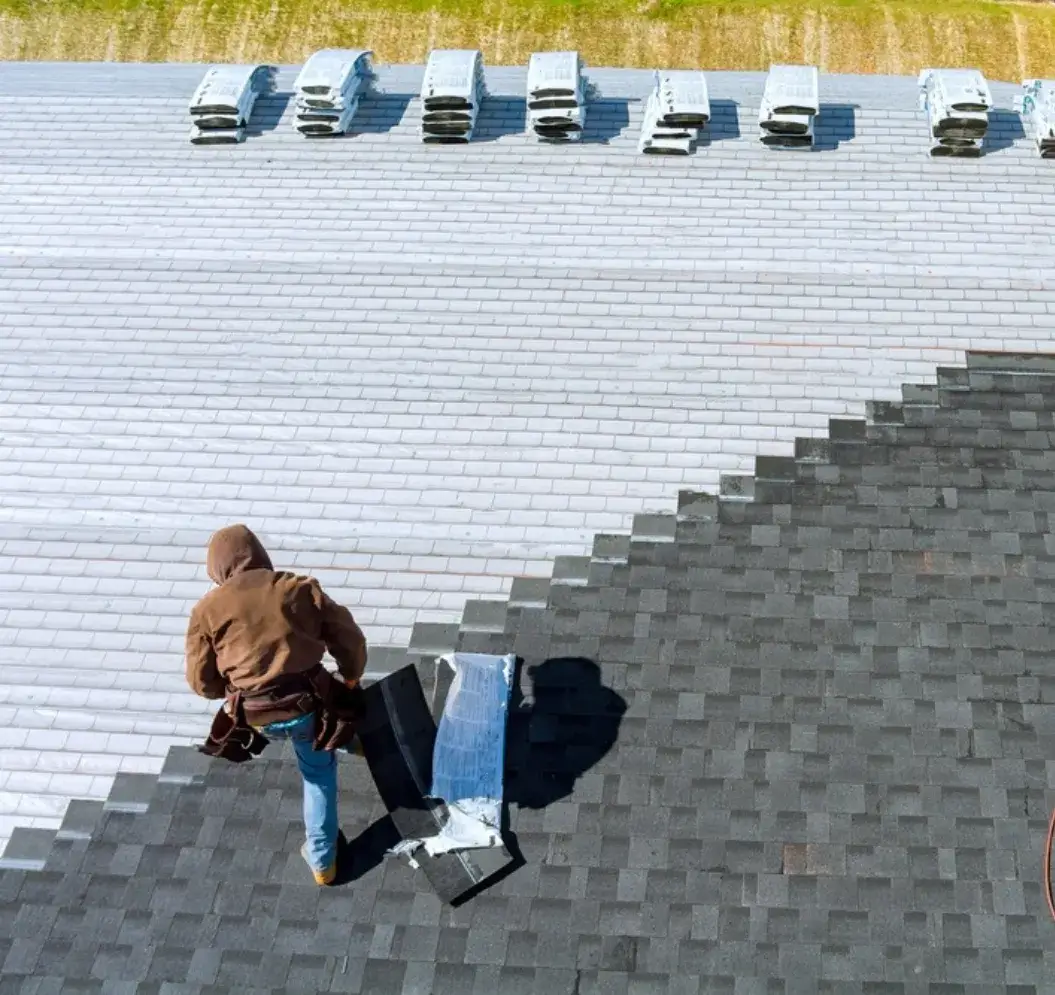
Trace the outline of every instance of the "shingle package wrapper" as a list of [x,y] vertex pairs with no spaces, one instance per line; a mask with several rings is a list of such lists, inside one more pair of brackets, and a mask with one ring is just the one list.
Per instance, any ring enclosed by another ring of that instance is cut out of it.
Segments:
[[761,143],[774,148],[808,148],[814,145],[814,119],[819,113],[819,75],[816,66],[772,65],[768,74],[759,112],[759,135]]
[[295,130],[308,137],[341,135],[347,132],[358,106],[357,100],[340,111],[316,110],[298,110],[294,124]]
[[422,110],[421,133],[423,142],[429,144],[467,143],[471,141],[480,106],[485,94],[482,54],[477,50],[451,50],[432,50],[427,64],[421,91]]
[[639,144],[639,152],[647,154],[690,154],[701,129],[706,127],[710,119],[710,104],[705,74],[698,71],[666,71],[655,73],[653,90],[648,99]]
[[586,89],[583,75],[584,67],[578,51],[534,52],[529,60],[527,90],[527,113],[529,129],[540,140],[555,142],[569,142],[581,139],[586,113]]
[[1031,135],[1040,157],[1046,159],[1055,158],[1055,81],[1042,79],[1029,79],[1022,82],[1023,94],[1015,98],[1015,107],[1028,124]]
[[308,137],[340,135],[347,131],[358,107],[359,99],[374,78],[372,63],[372,52],[368,50],[324,49],[313,54],[302,67],[295,84],[296,93],[294,129]]
[[192,130],[190,139],[192,144],[201,145],[230,144],[236,144],[245,140],[245,127],[219,128],[197,129]]
[[502,847],[501,820],[504,785],[504,761],[509,702],[516,659],[513,654],[502,656],[471,653],[454,653],[440,658],[437,665],[452,668],[454,675],[437,729],[433,755],[431,786],[426,797],[444,804],[447,819],[436,835],[417,839],[404,839],[396,851],[411,856],[420,847],[431,856],[455,851]]
[[993,104],[988,84],[981,72],[967,69],[924,69],[919,75],[920,107],[927,113],[931,139],[930,156],[979,156],[988,127],[988,113]]
[[[421,869],[436,895],[445,903],[456,904],[494,875],[499,875],[517,865],[519,860],[502,845],[457,849],[431,854],[424,849],[422,841],[439,835],[450,819],[446,803],[427,797],[433,782],[432,771],[437,741],[437,725],[456,675],[448,665],[437,660],[431,707],[426,699],[416,667],[409,664],[363,687],[363,712],[359,736],[363,755],[399,840],[393,843],[385,831],[387,853],[404,856],[412,867]],[[504,726],[496,726],[493,731],[503,734]]]
[[190,138],[193,144],[228,144],[241,142],[258,96],[274,92],[277,68],[269,65],[221,65],[210,67],[190,100],[189,111],[193,123]]

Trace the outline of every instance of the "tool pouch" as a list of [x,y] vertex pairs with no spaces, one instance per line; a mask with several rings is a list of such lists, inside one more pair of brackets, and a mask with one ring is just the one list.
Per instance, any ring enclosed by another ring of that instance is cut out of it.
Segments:
[[260,754],[268,744],[268,739],[261,733],[247,722],[241,694],[235,693],[227,698],[215,716],[206,742],[198,747],[199,752],[207,755],[224,759],[233,763],[242,763]]

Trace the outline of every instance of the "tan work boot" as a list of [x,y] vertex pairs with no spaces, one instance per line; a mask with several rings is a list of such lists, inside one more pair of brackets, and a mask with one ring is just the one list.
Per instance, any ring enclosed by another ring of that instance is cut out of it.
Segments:
[[328,867],[323,870],[317,870],[311,866],[307,853],[307,844],[305,843],[301,849],[301,855],[311,869],[316,884],[320,886],[327,886],[333,883],[336,877],[337,869],[337,864],[336,860]]

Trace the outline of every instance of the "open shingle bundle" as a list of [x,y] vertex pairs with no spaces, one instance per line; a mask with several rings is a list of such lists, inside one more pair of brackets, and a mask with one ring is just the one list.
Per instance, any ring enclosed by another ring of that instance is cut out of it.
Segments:
[[255,102],[260,95],[274,93],[277,68],[269,65],[223,65],[210,67],[190,100],[189,111],[193,122],[190,139],[193,144],[228,144],[242,142]]
[[1028,125],[1039,154],[1044,159],[1055,158],[1055,80],[1030,79],[1023,82],[1023,94],[1015,98],[1015,109],[1021,113]]
[[432,50],[426,68],[421,92],[422,108],[421,128],[423,142],[435,144],[468,143],[471,139],[481,103],[485,93],[482,53],[478,50],[450,50]]
[[314,53],[303,66],[295,84],[296,94],[294,129],[308,137],[322,137],[340,135],[346,133],[358,108],[360,98],[374,78],[371,60],[373,52],[364,50],[324,49]]
[[648,154],[664,154],[689,155],[702,130],[710,121],[710,105],[706,77],[702,71],[656,71],[655,84],[646,104],[645,115],[639,142],[639,151]]
[[533,53],[529,62],[527,88],[528,129],[539,139],[557,142],[580,140],[585,123],[586,107],[586,90],[583,65],[578,52],[574,51]]
[[976,157],[981,154],[982,143],[988,128],[988,113],[993,104],[987,81],[979,70],[955,69],[924,69],[919,76],[920,107],[927,112],[931,139],[930,156]]
[[770,147],[783,148],[811,148],[814,143],[814,119],[820,112],[818,70],[814,66],[772,65],[768,74],[759,113],[759,136],[762,143]]

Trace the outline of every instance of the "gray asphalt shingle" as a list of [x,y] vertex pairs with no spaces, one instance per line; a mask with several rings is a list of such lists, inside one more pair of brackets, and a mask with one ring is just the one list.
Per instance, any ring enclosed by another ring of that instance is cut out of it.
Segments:
[[[965,348],[1040,350],[1050,341],[1053,181],[1008,110],[1015,88],[998,83],[989,154],[971,163],[931,162],[911,78],[824,77],[816,154],[766,152],[753,135],[762,75],[709,73],[715,114],[709,141],[689,160],[655,162],[635,152],[649,72],[589,70],[601,91],[581,146],[541,147],[523,133],[525,68],[488,69],[490,91],[471,147],[424,149],[418,140],[420,67],[381,67],[381,95],[367,99],[356,135],[336,142],[306,142],[290,128],[293,67],[281,71],[278,95],[261,103],[257,132],[239,148],[191,148],[186,107],[202,66],[0,65],[0,324],[0,726],[0,842],[16,825],[57,828],[71,797],[104,800],[117,773],[157,773],[169,746],[200,738],[209,714],[183,687],[180,657],[185,612],[205,588],[202,547],[210,531],[234,518],[251,521],[283,564],[314,574],[363,621],[382,670],[408,646],[415,623],[454,624],[468,601],[516,595],[523,630],[550,624],[529,605],[552,571],[574,588],[596,535],[642,529],[661,540],[680,488],[752,491],[755,456],[824,455],[829,419],[861,417],[866,401],[893,401],[905,381],[932,387],[934,365],[961,363]],[[674,623],[650,601],[631,610],[614,588],[601,604],[559,619],[590,638],[713,631],[711,615]],[[987,606],[986,617],[927,624],[928,649],[987,638],[977,627],[1026,609]],[[855,590],[816,591],[826,622],[853,622]],[[762,466],[759,496],[780,494],[779,463]],[[910,504],[914,523],[941,522],[955,497],[942,509]],[[640,565],[632,577],[663,591],[662,569]],[[837,507],[809,529],[852,527]],[[760,602],[762,612],[782,610],[783,590]],[[752,522],[759,538],[774,539],[773,522]],[[1012,427],[1031,432],[1030,411],[1018,411]],[[900,611],[900,587],[876,611]],[[832,434],[852,439],[855,425],[838,423]],[[714,592],[698,591],[696,602],[724,604]],[[984,749],[994,730],[974,734]]]
[[502,632],[464,626],[456,642],[465,651],[515,650],[523,658],[508,734],[506,788],[511,834],[524,865],[463,906],[442,906],[422,873],[380,853],[390,840],[387,818],[363,763],[342,759],[342,823],[351,843],[350,883],[322,891],[309,884],[298,856],[300,784],[290,756],[267,754],[241,769],[174,750],[144,812],[126,810],[145,782],[119,789],[125,808],[70,814],[72,831],[54,843],[43,871],[0,871],[0,984],[3,990],[210,994],[241,992],[483,993],[863,993],[889,995],[1043,995],[1055,973],[1055,930],[1043,902],[1039,858],[1055,787],[1049,758],[1055,734],[1055,675],[1051,673],[1049,511],[1055,486],[1055,360],[971,354],[964,369],[942,369],[925,405],[914,388],[848,439],[829,439],[829,457],[780,465],[780,495],[733,501],[682,498],[673,541],[633,535],[625,552],[590,561],[585,584],[550,583],[540,608],[509,602]]

